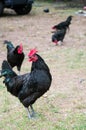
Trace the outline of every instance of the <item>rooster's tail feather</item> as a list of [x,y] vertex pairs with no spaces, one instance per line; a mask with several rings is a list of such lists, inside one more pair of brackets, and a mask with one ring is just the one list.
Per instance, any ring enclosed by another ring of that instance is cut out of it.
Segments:
[[11,41],[9,41],[5,40],[4,43],[5,44],[7,44],[7,48],[12,48],[10,49],[14,48],[14,47]]
[[5,60],[4,60],[2,64],[2,68],[0,77],[7,75],[11,75],[13,78],[13,76],[17,76],[17,75],[12,69],[8,62]]
[[2,64],[2,70],[6,69],[11,70],[11,66],[9,64],[5,59]]

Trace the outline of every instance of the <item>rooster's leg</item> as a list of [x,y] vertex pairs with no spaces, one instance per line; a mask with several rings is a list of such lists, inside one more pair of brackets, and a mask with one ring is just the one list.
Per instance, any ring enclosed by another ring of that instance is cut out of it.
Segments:
[[2,74],[0,69],[0,77],[2,77]]
[[31,117],[33,117],[35,116],[35,112],[32,105],[30,105],[31,110],[31,112],[32,110]]
[[28,113],[28,118],[31,119],[31,116],[29,108],[26,108],[26,109]]
[[20,71],[18,71],[18,75],[20,75]]
[[59,41],[59,43],[58,43],[60,46],[63,45],[63,41]]
[[[31,104],[29,108],[26,108],[26,111],[27,109],[29,119],[32,119],[30,118],[35,117],[35,113],[33,108]],[[31,110],[30,111],[30,109],[31,109]]]

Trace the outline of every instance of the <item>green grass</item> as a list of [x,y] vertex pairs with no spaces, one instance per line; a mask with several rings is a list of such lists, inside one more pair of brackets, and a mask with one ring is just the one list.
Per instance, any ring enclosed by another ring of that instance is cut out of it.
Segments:
[[65,60],[66,58],[67,67],[71,69],[76,69],[85,68],[86,58],[86,51],[81,49],[78,49],[78,50],[71,48],[73,49],[66,49],[66,54],[65,52],[66,57]]
[[[55,64],[51,64],[51,67],[53,67],[57,66],[59,70],[60,69],[64,68],[62,69],[66,68],[70,70],[74,70],[85,69],[86,67],[86,53],[85,49],[81,49],[71,48],[64,48],[60,50],[59,49],[57,53],[57,49],[55,53],[55,49],[54,51],[53,49],[51,54],[50,51],[48,55],[47,53],[46,59],[52,58],[50,59],[54,60],[52,62]],[[44,55],[46,55],[45,53]]]
[[83,114],[74,114],[76,115],[69,114],[64,121],[60,122],[59,121],[59,126],[57,126],[57,129],[60,130],[85,130],[86,126],[85,120],[86,122],[86,116]]
[[[33,120],[28,119],[25,112],[23,111],[25,110],[20,111],[22,110],[19,111],[19,107],[17,111],[17,107],[15,110],[10,110],[10,112],[8,112],[8,116],[5,112],[3,115],[3,119],[1,119],[0,124],[0,129],[3,130],[16,130],[14,129],[21,130],[25,130],[23,129],[27,130],[29,129],[36,130],[34,129],[41,130],[85,130],[86,126],[86,116],[85,114],[77,113],[68,113],[64,116],[63,116],[59,113],[58,113],[54,110],[52,112],[51,108],[46,108],[46,107],[45,105],[46,111],[46,115],[42,113],[43,110],[44,109],[40,110],[41,114],[38,115],[37,119],[31,119]],[[54,109],[56,108],[52,108]]]

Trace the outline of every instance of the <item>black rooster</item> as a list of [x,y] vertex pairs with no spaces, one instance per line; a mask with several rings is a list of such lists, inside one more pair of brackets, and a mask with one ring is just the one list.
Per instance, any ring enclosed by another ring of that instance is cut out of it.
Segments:
[[65,28],[69,29],[69,24],[70,26],[71,22],[73,16],[69,16],[66,20],[67,21],[64,21],[58,24],[53,26],[52,29],[60,30]]
[[[29,119],[30,118],[34,116],[34,110],[32,106],[33,103],[46,92],[49,90],[52,80],[52,75],[51,77],[50,71],[47,65],[43,59],[38,55],[36,50],[34,49],[32,50],[31,50],[28,56],[29,56],[29,61],[33,61],[32,62],[31,72],[23,75],[18,75],[13,71],[11,67],[7,61],[3,61],[2,65],[2,69],[1,72],[0,77],[4,76],[5,78],[3,82],[7,88],[8,91],[13,95],[17,97],[18,97],[21,102],[25,107],[26,109],[27,107]],[[29,108],[29,106],[31,108],[31,112]]]
[[60,42],[62,43],[66,34],[66,28],[64,28],[64,29],[56,31],[52,36],[52,42],[56,44],[57,46],[59,41]]
[[10,41],[5,40],[4,43],[5,44],[7,45],[7,61],[8,61],[12,68],[16,66],[17,66],[17,69],[20,73],[21,67],[21,66],[23,62],[25,56],[23,51],[23,47],[22,44],[19,45],[15,47],[13,45]]

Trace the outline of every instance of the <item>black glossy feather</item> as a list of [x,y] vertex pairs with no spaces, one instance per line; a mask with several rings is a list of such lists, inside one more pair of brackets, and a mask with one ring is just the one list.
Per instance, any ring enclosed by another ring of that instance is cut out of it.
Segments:
[[68,30],[69,28],[70,23],[71,25],[72,16],[69,16],[66,20],[58,24],[53,26],[53,29],[59,30],[67,28]]
[[52,36],[52,42],[56,41],[58,42],[61,41],[62,43],[64,39],[66,34],[66,29],[61,29],[63,30],[59,30],[55,32]]
[[11,66],[12,68],[16,66],[18,71],[22,70],[21,69],[21,66],[23,62],[25,56],[24,52],[20,54],[18,54],[17,50],[19,46],[14,47],[12,43],[10,41],[6,41],[3,43],[7,45],[7,60]]
[[7,61],[3,61],[2,65],[2,69],[1,72],[3,72],[1,78],[3,75],[5,79],[4,80],[5,86],[6,86],[8,91],[13,95],[17,97],[18,97],[21,102],[25,107],[29,107],[31,105],[40,97],[46,92],[49,90],[52,80],[52,76],[51,76],[49,68],[43,59],[37,54],[36,54],[38,58],[38,60],[37,61],[32,63],[31,72],[26,74],[20,75],[18,76],[12,69]]

